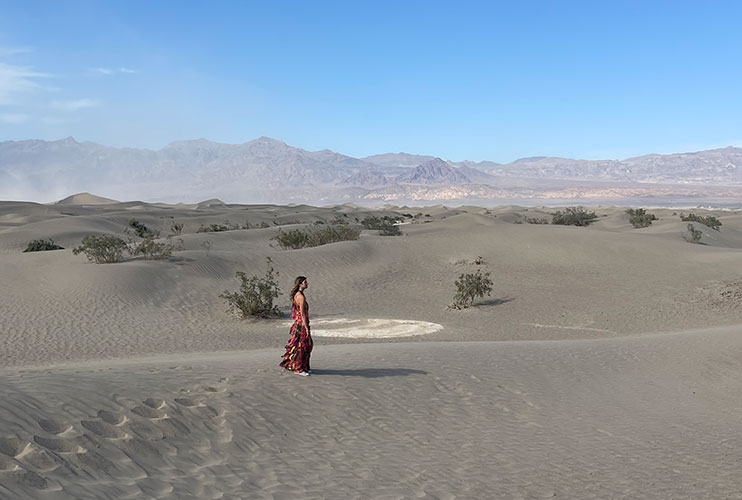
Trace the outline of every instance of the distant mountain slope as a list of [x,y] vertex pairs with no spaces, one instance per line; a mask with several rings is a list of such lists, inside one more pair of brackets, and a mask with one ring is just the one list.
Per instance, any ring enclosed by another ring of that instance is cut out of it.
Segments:
[[[742,186],[742,149],[733,147],[699,152],[664,155],[653,154],[622,160],[585,160],[551,157],[523,158],[507,164],[465,161],[453,162],[431,156],[402,153],[387,153],[358,159],[328,150],[308,151],[265,136],[242,144],[223,144],[201,139],[174,142],[159,150],[110,147],[90,142],[79,142],[70,137],[56,141],[29,140],[0,142],[0,199],[51,200],[66,196],[71,192],[93,192],[109,198],[167,201],[191,201],[215,198],[231,201],[262,203],[305,202],[320,203],[349,202],[372,198],[376,192],[392,203],[396,192],[400,198],[414,194],[415,200],[428,195],[432,200],[450,196],[473,197],[505,196],[509,193],[538,197],[540,192],[569,183],[597,183],[609,192],[616,186],[664,185],[662,193],[671,193],[667,186],[683,186],[682,192],[693,194],[686,186]],[[630,192],[647,192],[644,188]]]
[[57,205],[101,205],[119,203],[119,201],[98,196],[88,193],[76,193],[54,203]]

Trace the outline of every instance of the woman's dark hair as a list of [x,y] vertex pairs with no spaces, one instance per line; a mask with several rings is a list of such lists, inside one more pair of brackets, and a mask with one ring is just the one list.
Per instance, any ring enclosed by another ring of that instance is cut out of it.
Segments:
[[289,295],[290,296],[290,300],[293,304],[295,294],[299,291],[299,288],[302,283],[308,279],[304,276],[298,276],[295,280],[292,288]]

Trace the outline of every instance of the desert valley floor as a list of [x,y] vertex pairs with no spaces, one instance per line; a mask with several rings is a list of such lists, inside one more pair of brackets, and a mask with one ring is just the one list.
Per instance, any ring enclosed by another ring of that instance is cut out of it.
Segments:
[[[58,204],[0,201],[0,498],[97,499],[202,498],[585,498],[742,499],[742,265],[742,210],[648,209],[659,218],[648,228],[632,228],[624,207],[592,206],[599,218],[588,227],[526,223],[557,210],[543,207],[400,207],[227,205],[215,200],[196,205],[106,202],[91,195],[78,195]],[[312,377],[297,377],[278,367],[291,319],[243,321],[227,313],[221,293],[238,289],[237,271],[262,277],[269,256],[279,276],[281,310],[288,313],[288,292],[295,275],[306,275],[315,343]],[[182,248],[165,261],[130,258],[115,264],[95,264],[71,251],[88,234],[123,236],[132,218],[167,235],[173,222],[183,223]],[[337,218],[353,224],[367,216],[400,217],[403,236],[383,236],[364,230],[358,240],[284,251],[273,238],[279,230],[326,226]],[[489,271],[494,291],[472,308],[449,309],[459,274]],[[680,213],[717,216],[723,225],[718,231],[693,223],[703,234],[699,245],[686,242]],[[63,250],[23,253],[28,242],[51,237]],[[199,227],[228,221],[251,229],[197,233]]]

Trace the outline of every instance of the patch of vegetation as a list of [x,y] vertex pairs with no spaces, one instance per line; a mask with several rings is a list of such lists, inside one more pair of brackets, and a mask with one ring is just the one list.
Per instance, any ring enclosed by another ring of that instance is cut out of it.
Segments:
[[37,239],[39,240],[34,240],[27,244],[27,248],[22,252],[32,252],[47,251],[63,249],[63,247],[56,244],[54,242],[52,239]]
[[222,224],[217,223],[211,224],[207,226],[201,224],[197,230],[196,233],[213,232],[221,232],[242,229],[242,227],[236,224],[232,224],[229,220],[225,220]]
[[81,253],[85,254],[88,260],[98,264],[119,262],[122,260],[124,251],[128,248],[126,241],[116,236],[109,235],[103,236],[88,235],[83,238],[79,247],[73,249],[73,254],[77,255]]
[[386,236],[400,236],[402,233],[398,225],[398,219],[391,216],[386,216],[380,217],[370,216],[363,219],[361,223],[365,229],[374,230],[379,230],[379,235]]
[[685,222],[697,222],[702,224],[715,230],[719,231],[719,228],[722,224],[718,218],[714,216],[702,216],[695,214],[691,212],[687,216],[682,213],[680,215],[681,220]]
[[331,225],[326,227],[306,229],[295,229],[284,231],[279,229],[278,233],[272,239],[276,241],[282,249],[299,249],[307,247],[313,247],[342,241],[357,240],[360,236],[360,230],[348,225]]
[[697,229],[691,224],[689,223],[686,228],[686,232],[681,235],[687,242],[692,243],[700,243],[702,236],[702,231]]
[[548,218],[544,217],[540,218],[536,217],[527,217],[526,215],[525,220],[528,224],[550,224],[550,222]]
[[145,260],[160,259],[169,259],[174,251],[182,250],[182,240],[178,240],[181,242],[177,245],[170,242],[157,242],[151,237],[146,237],[141,242],[134,244],[130,243],[129,248],[130,254],[134,256],[143,256]]
[[172,221],[171,226],[171,235],[176,236],[180,236],[184,227],[184,223],[178,223],[174,221]]
[[644,228],[649,227],[652,223],[652,221],[657,220],[656,215],[646,212],[645,208],[638,208],[636,209],[630,208],[625,211],[629,216],[629,221],[634,228]]
[[236,277],[240,279],[241,283],[239,290],[235,292],[226,291],[219,296],[228,302],[228,312],[236,314],[243,319],[251,317],[268,318],[280,317],[281,313],[274,302],[281,293],[278,286],[278,272],[274,270],[271,259],[267,258],[268,269],[264,277],[253,276],[249,277],[242,271],[236,272]]
[[144,224],[139,221],[135,219],[131,219],[128,223],[128,227],[132,229],[136,235],[141,238],[152,237],[159,237],[159,231],[149,229]]
[[552,224],[563,225],[587,226],[599,217],[592,211],[586,211],[581,205],[576,207],[568,207],[563,211],[559,211],[552,213]]
[[456,291],[452,307],[458,309],[468,308],[473,304],[476,298],[490,295],[492,290],[492,283],[489,272],[484,272],[478,270],[474,273],[467,273],[461,274],[455,283]]

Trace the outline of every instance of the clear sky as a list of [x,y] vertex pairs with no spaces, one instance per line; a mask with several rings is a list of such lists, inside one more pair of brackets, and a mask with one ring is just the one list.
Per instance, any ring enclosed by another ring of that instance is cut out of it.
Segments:
[[329,149],[357,157],[386,152],[430,154],[452,160],[490,160],[503,162],[534,155],[619,159],[652,152],[671,153],[742,144],[742,1],[565,1],[521,2],[355,1],[322,2],[302,1],[23,1],[0,1],[0,140],[77,138],[115,146],[161,148],[171,141],[200,138],[236,144],[267,135],[308,150]]

